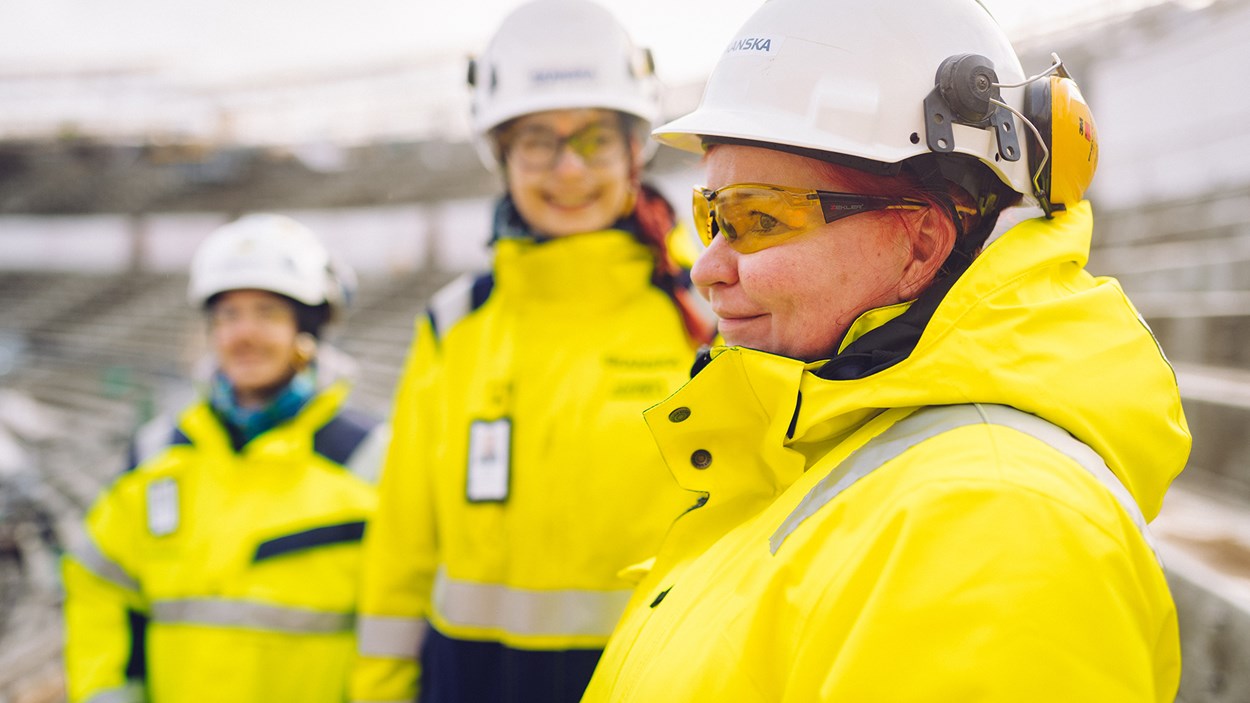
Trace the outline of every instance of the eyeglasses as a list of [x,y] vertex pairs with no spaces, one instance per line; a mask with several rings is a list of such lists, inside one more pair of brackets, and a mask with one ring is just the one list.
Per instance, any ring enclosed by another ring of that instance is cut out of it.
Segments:
[[916,210],[929,207],[929,203],[916,199],[801,189],[774,185],[749,183],[728,185],[718,189],[694,188],[693,213],[697,231],[704,244],[710,246],[717,233],[722,234],[729,246],[739,253],[748,254],[785,242],[826,224],[861,213],[885,210]]
[[619,126],[594,122],[562,138],[550,129],[534,126],[524,127],[511,134],[506,133],[501,140],[503,152],[525,170],[542,171],[554,168],[565,147],[580,158],[588,167],[601,167],[621,162],[627,154],[627,140]]
[[240,305],[228,302],[217,302],[208,309],[208,320],[213,328],[218,328],[237,325],[248,320],[263,327],[272,327],[285,324],[294,324],[295,316],[291,306],[278,300],[270,301],[266,300],[252,305]]

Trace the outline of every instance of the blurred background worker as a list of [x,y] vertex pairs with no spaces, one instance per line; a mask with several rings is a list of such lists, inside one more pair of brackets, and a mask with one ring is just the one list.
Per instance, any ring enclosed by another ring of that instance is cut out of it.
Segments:
[[212,352],[202,398],[179,415],[175,427],[158,421],[141,431],[136,441],[135,466],[103,492],[85,520],[85,534],[64,560],[67,641],[65,654],[70,701],[138,701],[339,702],[345,699],[346,676],[353,651],[361,535],[377,501],[373,484],[387,438],[386,425],[343,406],[349,391],[348,360],[319,343],[323,328],[346,308],[354,284],[350,270],[335,261],[309,229],[287,217],[256,213],[215,230],[201,245],[192,263],[188,298],[205,313]]
[[692,304],[686,271],[676,263],[673,249],[688,242],[674,227],[673,210],[656,191],[641,183],[649,126],[657,117],[656,83],[648,53],[636,48],[610,13],[584,0],[536,0],[510,13],[470,71],[476,141],[488,167],[500,169],[507,190],[495,209],[493,273],[456,282],[432,298],[429,315],[421,320],[397,398],[394,439],[383,473],[379,512],[367,535],[358,665],[351,697],[365,701],[444,701],[577,701],[633,586],[620,571],[652,555],[669,523],[696,498],[677,488],[648,437],[640,413],[684,382],[696,347],[710,338],[710,329]]
[[1178,692],[1180,653],[1176,609],[1146,522],[1159,514],[1165,491],[1185,466],[1191,443],[1175,373],[1118,283],[1085,271],[1094,223],[1085,193],[1097,165],[1098,134],[1081,93],[1058,60],[1029,79],[1004,33],[978,0],[770,0],[752,15],[720,58],[697,110],[655,130],[657,139],[705,155],[706,183],[694,192],[695,225],[707,247],[692,270],[692,280],[716,312],[726,344],[702,356],[694,379],[646,414],[653,436],[681,485],[708,494],[707,502],[679,517],[610,642],[584,699],[589,703],[741,701],[1007,701],[1172,702]]

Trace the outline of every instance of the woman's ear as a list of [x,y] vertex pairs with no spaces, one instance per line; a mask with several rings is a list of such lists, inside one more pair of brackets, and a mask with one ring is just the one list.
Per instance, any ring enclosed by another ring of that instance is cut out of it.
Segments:
[[296,336],[294,345],[292,365],[296,372],[303,371],[317,355],[318,347],[317,337],[307,332],[301,332]]
[[929,287],[953,249],[956,236],[955,226],[948,219],[939,215],[936,208],[926,208],[916,213],[920,216],[915,226],[906,228],[909,241],[910,257],[903,270],[899,283],[899,295],[901,300],[913,300]]
[[628,140],[630,151],[630,178],[634,180],[640,180],[642,171],[645,167],[644,150],[645,152],[645,140],[650,137],[645,133],[641,133],[637,130],[628,130],[627,128],[626,133]]

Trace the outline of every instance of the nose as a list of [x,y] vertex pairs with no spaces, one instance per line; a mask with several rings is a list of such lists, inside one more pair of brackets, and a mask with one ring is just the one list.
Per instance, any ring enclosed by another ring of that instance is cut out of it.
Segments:
[[256,336],[263,329],[263,324],[259,316],[250,312],[234,313],[227,318],[217,319],[210,324],[210,329],[214,335],[223,340],[232,340],[249,339]]
[[738,280],[737,267],[739,256],[726,242],[723,236],[713,237],[711,244],[700,254],[691,270],[691,280],[704,298],[708,298],[708,290],[715,286],[734,285]]
[[562,144],[556,155],[555,160],[552,166],[552,171],[559,175],[575,174],[579,174],[587,169],[587,164],[584,158],[578,154],[567,144]]

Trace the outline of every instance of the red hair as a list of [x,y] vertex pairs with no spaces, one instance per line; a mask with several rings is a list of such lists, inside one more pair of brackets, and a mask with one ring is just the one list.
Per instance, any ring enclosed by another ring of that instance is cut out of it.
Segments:
[[818,161],[815,170],[828,180],[835,182],[846,182],[856,192],[867,194],[920,200],[925,202],[951,222],[957,235],[962,237],[967,233],[976,231],[981,221],[981,215],[957,211],[956,206],[977,212],[977,205],[973,197],[962,188],[950,181],[943,179],[944,190],[936,190],[923,184],[918,177],[905,169],[895,176],[880,175],[828,162]]
[[675,261],[669,249],[668,239],[675,226],[675,214],[673,208],[659,192],[644,182],[636,185],[635,202],[632,217],[637,226],[636,237],[651,250],[655,263],[652,278],[652,283],[669,295],[682,318],[683,324],[691,340],[697,345],[705,345],[711,342],[715,334],[714,326],[701,314],[688,285],[689,272]]
[[[651,250],[655,263],[651,282],[671,298],[681,317],[688,336],[696,346],[709,345],[716,333],[715,325],[702,314],[689,284],[689,271],[674,259],[669,248],[669,237],[676,225],[675,211],[666,198],[656,189],[642,181],[642,163],[638,160],[631,164],[629,175],[633,191],[633,208],[629,215],[636,225],[635,237]],[[631,153],[640,153],[648,136],[648,125],[637,117],[618,112],[622,129],[631,143]]]

